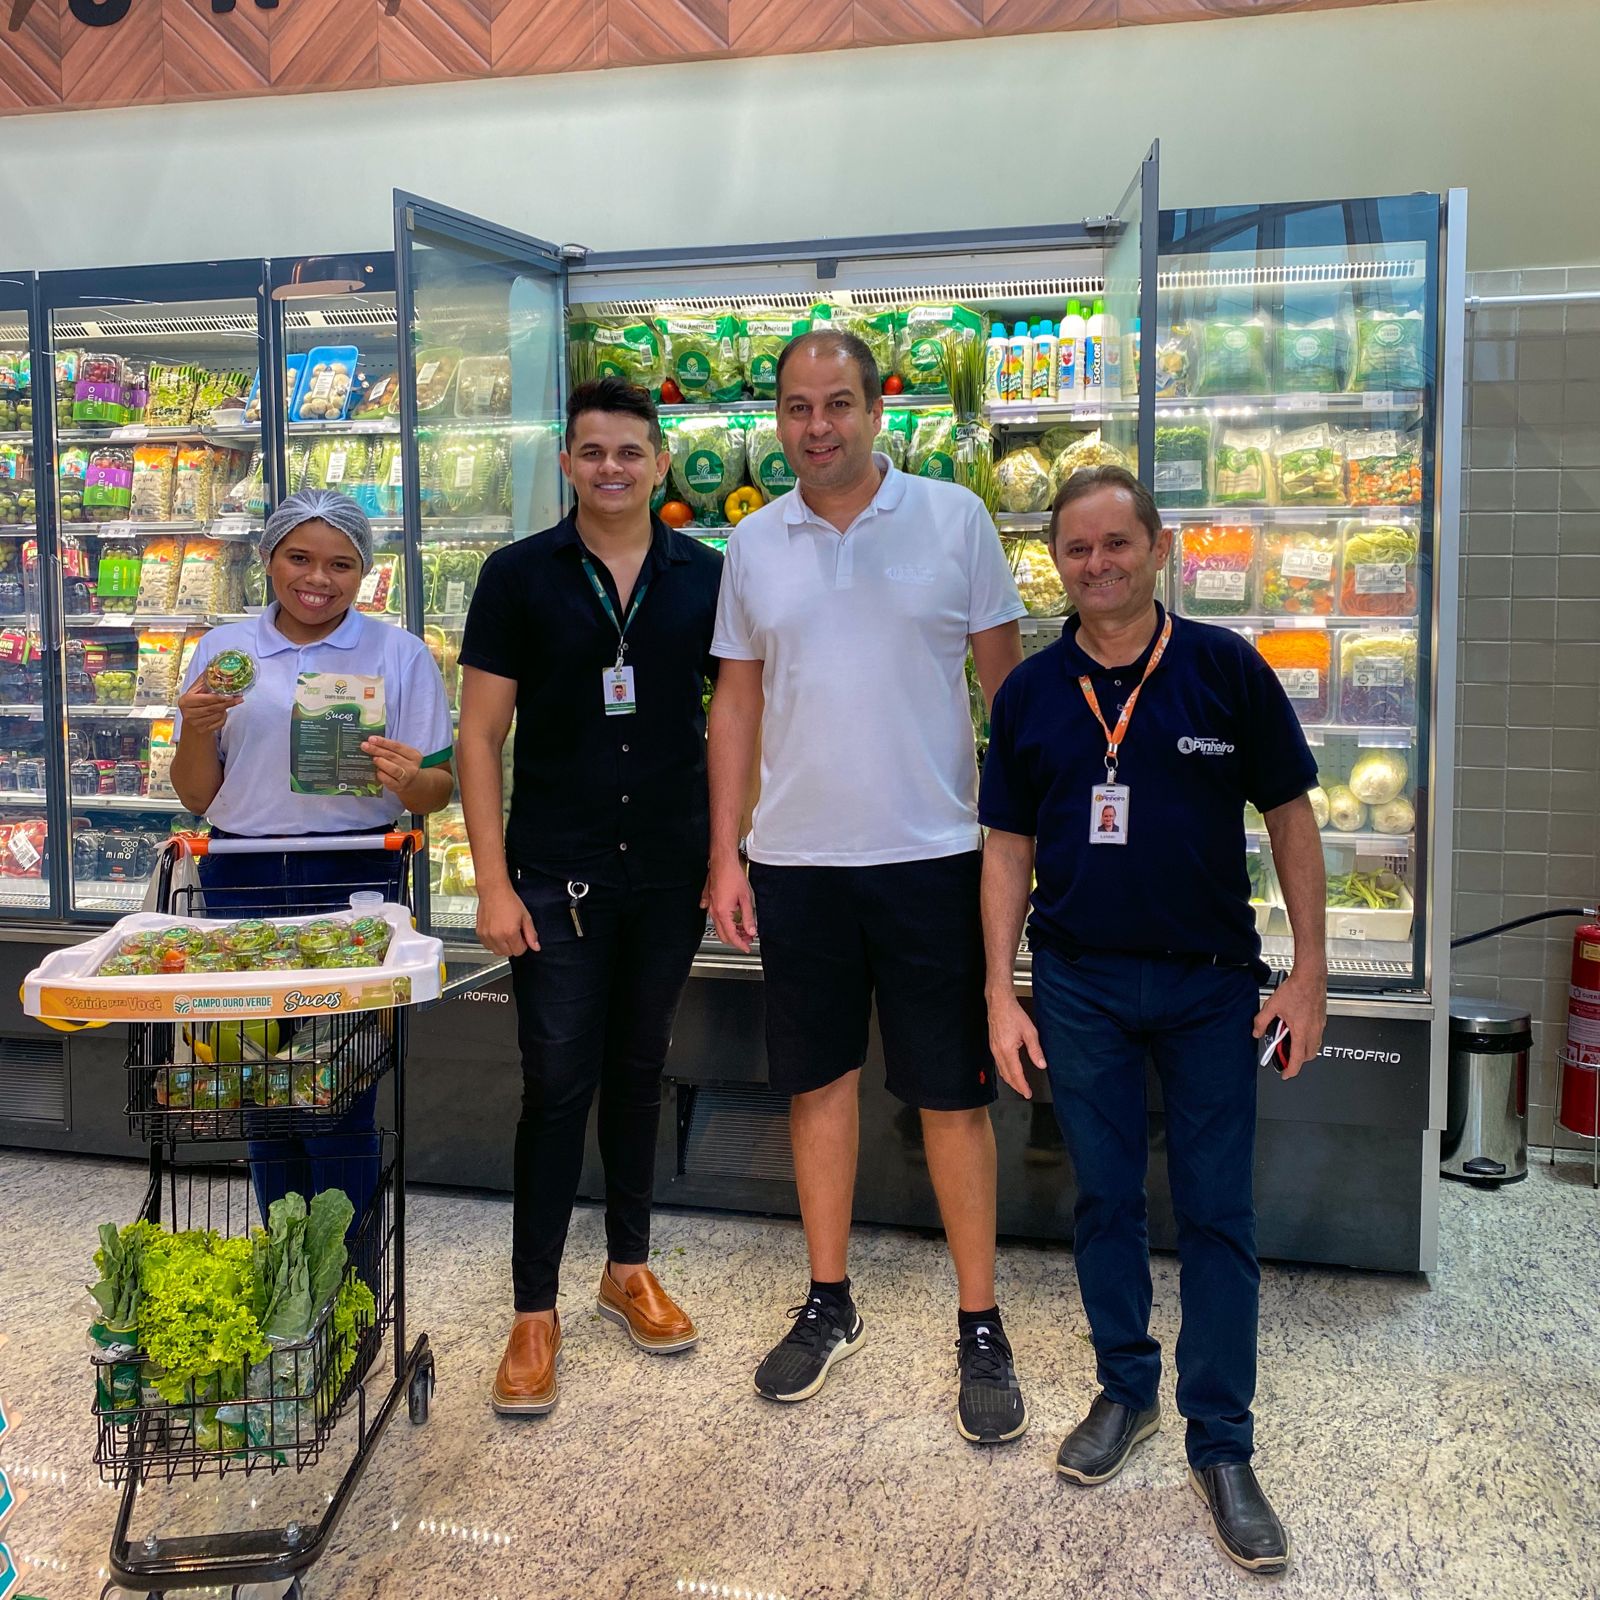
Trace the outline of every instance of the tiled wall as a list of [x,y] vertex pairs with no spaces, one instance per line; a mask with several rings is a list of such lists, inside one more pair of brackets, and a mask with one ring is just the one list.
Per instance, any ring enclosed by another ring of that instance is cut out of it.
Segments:
[[[1468,316],[1464,518],[1462,531],[1454,931],[1459,934],[1551,906],[1595,903],[1600,889],[1600,304],[1483,307]],[[1565,1019],[1573,921],[1563,920],[1470,947],[1456,955],[1455,990],[1526,1005],[1535,1019],[1529,1138],[1548,1141]],[[1475,274],[1469,294],[1543,294],[1600,289],[1600,267]]]

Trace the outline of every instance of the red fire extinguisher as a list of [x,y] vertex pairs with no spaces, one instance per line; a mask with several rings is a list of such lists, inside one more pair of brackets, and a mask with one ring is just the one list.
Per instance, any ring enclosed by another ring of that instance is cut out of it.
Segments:
[[1600,923],[1590,922],[1575,929],[1566,1040],[1562,1056],[1562,1078],[1559,1120],[1564,1129],[1587,1138],[1600,1133]]

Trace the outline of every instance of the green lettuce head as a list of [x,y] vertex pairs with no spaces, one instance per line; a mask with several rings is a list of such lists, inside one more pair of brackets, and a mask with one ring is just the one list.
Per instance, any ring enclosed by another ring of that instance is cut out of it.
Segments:
[[678,494],[695,511],[697,523],[714,525],[727,521],[722,505],[728,494],[745,483],[746,457],[746,430],[734,419],[724,415],[681,417],[667,435],[672,461],[671,477]]

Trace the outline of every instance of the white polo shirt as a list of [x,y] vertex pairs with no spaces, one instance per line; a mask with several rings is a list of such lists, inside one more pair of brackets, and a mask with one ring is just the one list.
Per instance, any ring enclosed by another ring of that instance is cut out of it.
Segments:
[[717,658],[763,662],[762,788],[748,848],[752,860],[771,865],[860,866],[944,857],[980,848],[975,750],[965,670],[969,636],[1026,614],[992,522],[979,499],[960,486],[903,474],[879,453],[880,487],[872,502],[843,533],[810,512],[798,488],[743,519],[728,543],[712,651]]
[[[190,690],[213,658],[227,649],[242,650],[254,658],[258,678],[229,714],[218,737],[224,780],[207,813],[207,820],[230,833],[253,837],[372,832],[388,828],[401,808],[391,791],[374,797],[297,794],[290,787],[290,730],[296,683],[301,671],[320,671],[382,677],[384,686],[386,737],[420,750],[424,766],[440,764],[451,756],[453,729],[440,671],[423,641],[397,625],[376,621],[352,608],[331,635],[299,647],[278,631],[276,603],[257,617],[211,629],[198,644],[182,687]],[[181,717],[175,722],[174,739],[181,729]]]

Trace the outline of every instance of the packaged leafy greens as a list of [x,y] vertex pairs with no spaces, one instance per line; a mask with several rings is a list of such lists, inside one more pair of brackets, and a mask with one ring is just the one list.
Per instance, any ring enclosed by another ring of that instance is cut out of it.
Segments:
[[1253,395],[1267,392],[1271,385],[1268,357],[1268,326],[1264,317],[1258,315],[1245,318],[1213,317],[1200,328],[1200,365],[1198,393],[1202,395]]
[[739,325],[732,313],[702,313],[674,312],[657,319],[655,324],[664,341],[666,369],[687,402],[710,401],[725,403],[742,398],[743,378],[739,352]]
[[749,478],[769,501],[789,492],[796,486],[797,479],[778,438],[774,414],[759,413],[749,416],[746,440]]
[[1352,391],[1421,389],[1427,378],[1423,352],[1424,322],[1420,310],[1399,313],[1383,310],[1357,310],[1355,326],[1355,350],[1349,386]]
[[968,340],[981,340],[984,336],[984,322],[978,314],[962,306],[915,305],[901,314],[903,334],[899,341],[897,370],[909,394],[941,394],[949,392],[949,378],[946,369],[944,338],[953,331]]
[[1223,432],[1214,452],[1213,465],[1213,492],[1218,505],[1266,505],[1270,502],[1272,479],[1271,456],[1271,429],[1231,430]]
[[1164,508],[1200,507],[1206,504],[1208,466],[1211,449],[1210,427],[1203,422],[1181,425],[1156,427],[1154,439],[1154,494]]
[[720,525],[727,520],[722,505],[728,494],[744,483],[746,463],[746,430],[726,414],[675,418],[666,435],[672,462],[671,478],[678,494],[694,510],[698,524]]
[[575,322],[569,331],[572,344],[588,346],[594,362],[593,369],[597,377],[618,377],[645,389],[657,397],[666,374],[662,337],[655,324],[644,322],[603,321],[599,322]]
[[866,312],[819,302],[812,310],[813,328],[828,326],[837,331],[851,333],[862,339],[871,351],[877,364],[881,381],[896,371],[899,327],[897,314],[892,311]]
[[1344,455],[1332,430],[1324,423],[1303,429],[1278,433],[1275,450],[1279,503],[1286,505],[1313,504],[1339,504],[1344,498]]
[[1332,317],[1300,323],[1286,323],[1278,329],[1277,340],[1279,390],[1286,393],[1332,393],[1342,388],[1339,330]]
[[907,470],[908,456],[913,428],[913,414],[907,410],[885,408],[882,419],[882,426],[874,442],[874,450],[887,456],[895,467],[903,471]]
[[914,427],[908,451],[906,470],[912,474],[947,482],[956,481],[954,423],[953,415],[947,411],[928,411],[914,414]]
[[741,347],[745,380],[756,399],[776,399],[776,369],[783,350],[793,339],[811,330],[811,318],[773,310],[759,309],[752,312],[742,324]]

